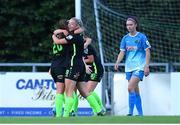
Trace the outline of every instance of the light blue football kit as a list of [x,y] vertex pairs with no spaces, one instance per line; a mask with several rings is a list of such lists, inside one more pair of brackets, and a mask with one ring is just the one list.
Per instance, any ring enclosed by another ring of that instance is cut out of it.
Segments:
[[139,32],[136,32],[138,33],[134,36],[132,36],[129,34],[125,35],[121,41],[120,48],[121,51],[125,51],[126,55],[125,64],[125,72],[131,72],[137,70],[142,70],[143,72],[144,68],[146,55],[145,51],[147,48],[151,48],[151,47],[145,35]]
[[[146,61],[146,54],[145,50],[151,47],[148,41],[146,36],[143,34],[139,32],[137,32],[135,36],[132,36],[129,34],[126,35],[122,38],[120,46],[120,50],[125,52],[125,65],[126,79],[129,80],[130,80],[132,76],[136,76],[137,77],[141,80],[143,80],[144,74],[144,68]],[[135,104],[138,111],[138,115],[141,116],[143,115],[142,107],[141,103],[141,99],[140,95],[134,92],[129,92],[129,114],[132,115],[133,115],[133,111],[134,107]]]

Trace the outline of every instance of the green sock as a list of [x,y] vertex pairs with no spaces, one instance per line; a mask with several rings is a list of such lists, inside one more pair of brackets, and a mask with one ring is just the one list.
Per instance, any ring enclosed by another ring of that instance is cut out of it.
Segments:
[[62,110],[64,99],[64,95],[62,94],[58,94],[60,93],[56,94],[55,101],[56,113],[56,117],[61,117],[62,115]]
[[74,92],[73,95],[74,101],[71,111],[77,112],[78,110],[78,102],[79,102],[78,98],[77,93]]
[[69,117],[70,112],[73,104],[74,102],[74,101],[73,97],[66,97],[65,101],[65,105],[63,117]]
[[97,101],[98,103],[101,107],[102,108],[104,108],[103,104],[100,98],[97,94],[97,93],[93,91],[92,94]]
[[101,107],[96,100],[92,94],[92,93],[86,98],[91,107],[95,113],[97,113],[101,111]]
[[93,115],[94,114],[96,113],[95,109],[92,108]]

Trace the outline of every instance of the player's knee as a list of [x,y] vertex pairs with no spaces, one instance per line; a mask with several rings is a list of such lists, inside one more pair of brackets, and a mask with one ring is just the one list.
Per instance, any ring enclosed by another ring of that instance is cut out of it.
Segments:
[[87,91],[82,90],[81,89],[80,93],[85,99],[88,95],[89,97],[89,92]]
[[65,91],[66,95],[66,96],[71,97],[73,96],[74,89],[70,87],[66,87]]
[[58,89],[57,88],[56,93],[61,94],[65,93],[64,92],[64,89]]
[[64,91],[65,87],[63,83],[60,85],[57,84],[56,88],[56,92],[59,93],[64,93]]
[[128,92],[136,91],[134,90],[136,89],[132,86],[128,86]]

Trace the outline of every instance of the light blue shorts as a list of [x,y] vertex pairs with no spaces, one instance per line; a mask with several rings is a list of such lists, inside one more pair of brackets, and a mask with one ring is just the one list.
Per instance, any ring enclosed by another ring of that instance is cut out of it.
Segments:
[[132,76],[136,76],[137,77],[142,81],[144,76],[144,71],[140,70],[135,70],[131,72],[126,72],[126,79],[129,81],[130,80]]

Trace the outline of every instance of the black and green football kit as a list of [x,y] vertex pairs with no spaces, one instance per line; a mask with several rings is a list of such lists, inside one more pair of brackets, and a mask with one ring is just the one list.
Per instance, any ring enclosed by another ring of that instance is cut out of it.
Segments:
[[65,75],[67,64],[67,57],[68,49],[68,45],[64,44],[63,45],[59,44],[55,44],[54,42],[53,47],[53,58],[51,64],[51,77],[52,75],[53,79],[55,82],[59,82],[64,83]]
[[86,82],[89,81],[95,81],[100,82],[103,76],[104,71],[103,66],[101,63],[101,61],[97,55],[97,54],[94,48],[90,45],[85,49],[84,50],[84,55],[85,59],[89,57],[86,56],[92,55],[94,56],[94,60],[93,63],[89,63],[86,65],[91,65],[90,69],[92,70],[91,74],[86,74],[85,80]]
[[66,72],[65,78],[73,80],[79,82],[81,82],[85,80],[85,66],[83,61],[83,57],[84,45],[83,36],[80,34],[74,34],[70,36],[65,37],[68,39],[66,39],[69,43],[70,44],[69,47],[68,59],[69,57],[68,66]]

